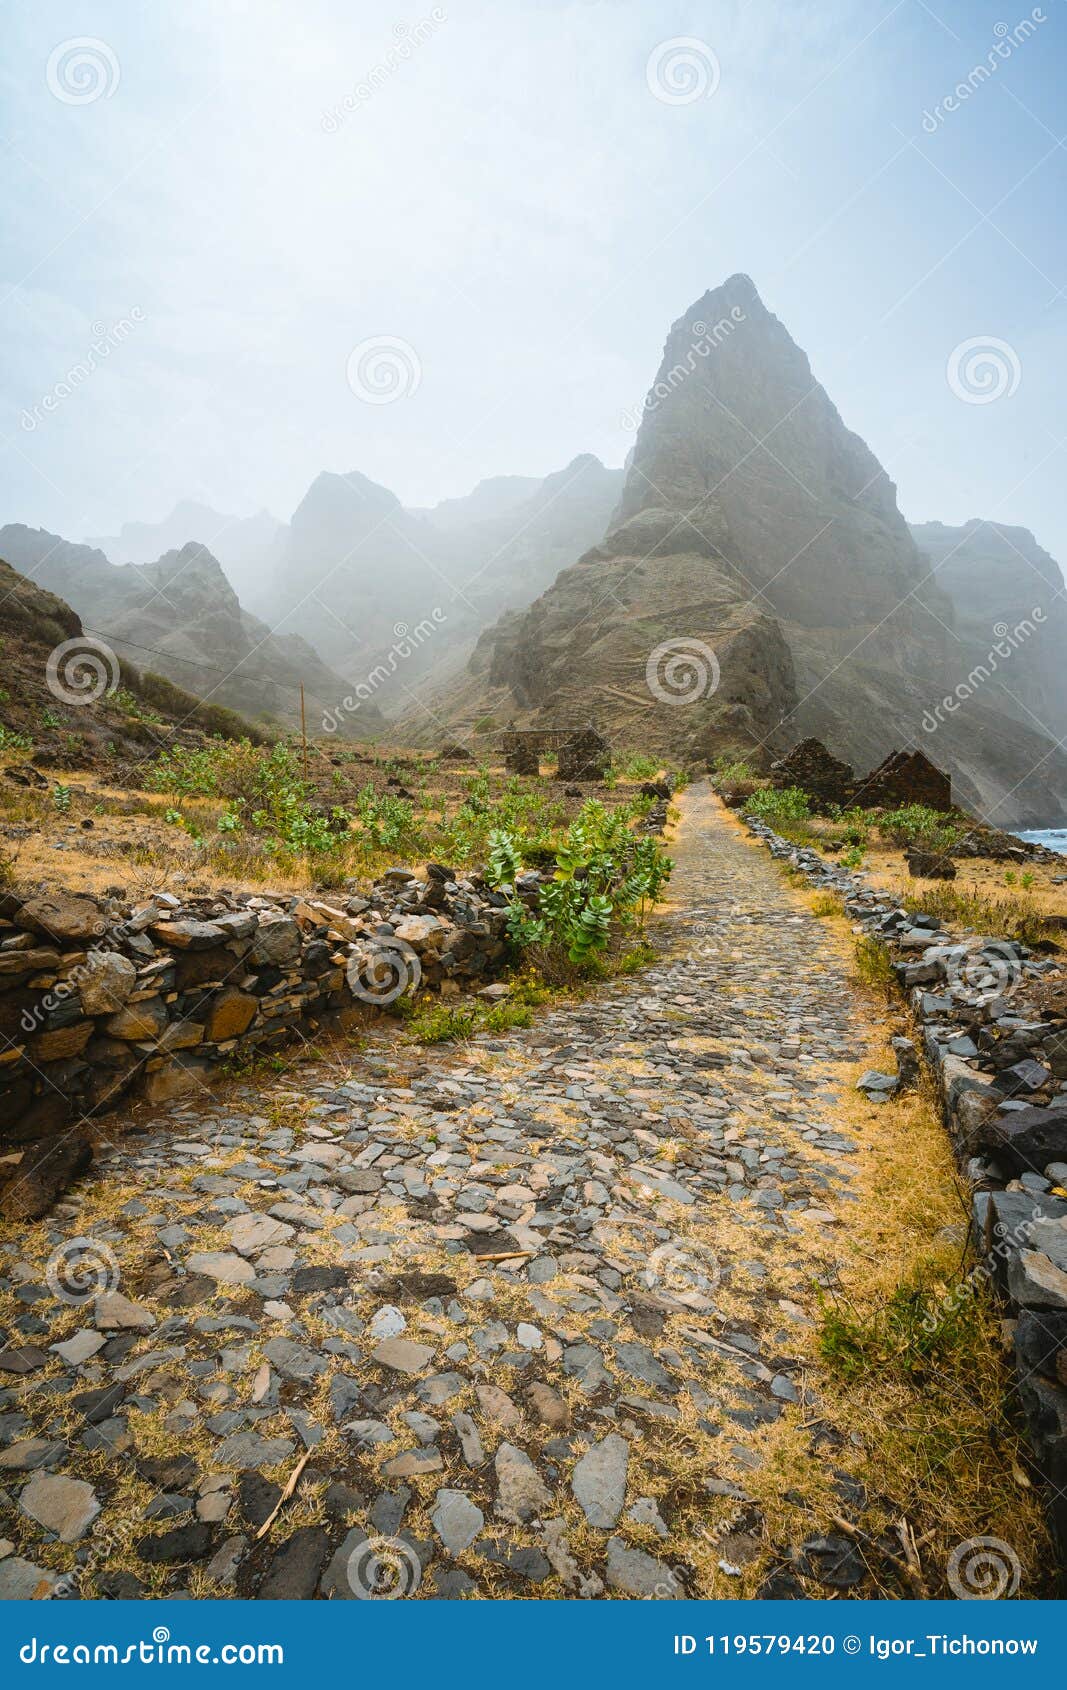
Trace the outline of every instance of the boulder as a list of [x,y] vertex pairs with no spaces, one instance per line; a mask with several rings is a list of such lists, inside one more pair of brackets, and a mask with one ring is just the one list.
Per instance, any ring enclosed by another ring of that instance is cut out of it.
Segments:
[[81,1055],[94,1031],[94,1023],[85,1019],[42,1032],[29,1041],[32,1055],[37,1064],[64,1061]]
[[136,967],[129,959],[113,951],[95,950],[90,953],[78,978],[78,988],[83,1012],[87,1016],[110,1015],[119,1011],[128,999],[136,984]]
[[980,1147],[990,1150],[1012,1175],[1029,1172],[1041,1174],[1049,1163],[1067,1160],[1067,1109],[1059,1108],[1042,1109],[1028,1107],[988,1119],[980,1130]]
[[91,1484],[62,1475],[37,1473],[21,1492],[19,1500],[23,1511],[47,1530],[53,1532],[63,1543],[73,1543],[82,1537],[100,1512],[101,1506]]
[[945,855],[912,847],[907,850],[905,854],[909,875],[915,878],[949,881],[956,878],[957,870],[953,861]]
[[279,916],[271,918],[261,918],[251,948],[251,960],[256,966],[283,965],[293,961],[300,954],[301,936],[298,923],[290,917]]
[[153,1103],[165,1102],[182,1096],[206,1084],[211,1074],[211,1064],[203,1059],[188,1058],[172,1061],[148,1074],[146,1078],[144,1091],[146,1099]]
[[105,1031],[110,1037],[127,1041],[155,1041],[162,1034],[168,1019],[166,1007],[160,997],[152,997],[132,1004],[128,1003],[109,1018],[105,1025]]
[[255,1016],[258,1008],[258,999],[235,988],[224,988],[213,1000],[204,1021],[204,1038],[209,1042],[223,1042],[240,1036],[247,1030]]
[[175,949],[199,951],[210,949],[223,944],[227,936],[224,930],[215,923],[190,919],[177,919],[153,924],[149,930],[158,942]]
[[63,944],[87,944],[102,937],[107,927],[107,919],[95,901],[87,897],[61,894],[31,899],[22,905],[17,916],[19,924]]

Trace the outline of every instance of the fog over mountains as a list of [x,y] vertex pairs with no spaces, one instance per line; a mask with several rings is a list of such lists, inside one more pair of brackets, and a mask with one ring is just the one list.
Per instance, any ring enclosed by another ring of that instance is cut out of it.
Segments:
[[[847,426],[800,349],[745,275],[736,275],[698,301],[672,326],[624,471],[585,453],[549,476],[499,475],[431,508],[413,509],[359,471],[319,473],[287,523],[265,511],[239,519],[189,499],[158,523],[132,522],[86,546],[14,524],[0,531],[0,556],[71,603],[84,620],[139,662],[250,714],[292,723],[300,680],[323,720],[355,693],[360,709],[343,713],[344,732],[439,742],[481,720],[544,723],[596,717],[615,741],[704,763],[727,750],[766,761],[810,733],[863,770],[897,747],[917,745],[952,773],[959,798],[999,823],[1039,823],[1067,812],[1067,671],[1062,663],[1067,617],[1061,569],[1027,530],[975,519],[961,527],[906,523],[885,468]],[[660,647],[685,646],[709,679],[684,706],[655,672]]]

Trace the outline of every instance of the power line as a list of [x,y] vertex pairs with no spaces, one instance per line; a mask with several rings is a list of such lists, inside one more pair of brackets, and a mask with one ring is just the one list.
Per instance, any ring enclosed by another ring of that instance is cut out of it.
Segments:
[[[300,685],[283,682],[275,676],[239,669],[226,669],[182,656],[171,651],[147,646],[132,640],[125,636],[87,627],[83,624],[84,633],[141,651],[161,656],[171,661],[195,667],[220,675],[227,679],[240,673],[246,679],[259,680],[292,692],[299,697]],[[316,702],[323,704],[324,700],[316,697]]]

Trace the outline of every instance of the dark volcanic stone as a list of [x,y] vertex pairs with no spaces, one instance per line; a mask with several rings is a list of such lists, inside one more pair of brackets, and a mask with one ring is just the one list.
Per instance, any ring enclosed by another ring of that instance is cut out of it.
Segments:
[[177,1527],[158,1536],[146,1536],[137,1545],[137,1553],[142,1560],[155,1564],[177,1564],[192,1560],[201,1560],[209,1553],[211,1545],[211,1528],[207,1523],[199,1521]]
[[314,1265],[298,1269],[293,1273],[291,1281],[291,1295],[302,1295],[329,1290],[343,1289],[348,1285],[349,1273],[345,1268],[338,1266]]
[[475,1546],[477,1553],[492,1563],[538,1584],[550,1575],[551,1567],[546,1557],[535,1547],[517,1546],[507,1542],[494,1540],[479,1543]]
[[237,1483],[238,1503],[241,1515],[248,1524],[258,1528],[269,1518],[281,1497],[281,1488],[255,1470],[248,1469],[239,1475]]
[[1036,1373],[1067,1387],[1067,1310],[1044,1309],[1039,1311],[1021,1308],[1015,1332],[1015,1349],[1018,1371],[1023,1378]]
[[855,1544],[843,1536],[832,1536],[807,1540],[803,1545],[804,1555],[800,1570],[822,1583],[836,1589],[850,1588],[862,1582],[866,1569],[862,1558]]
[[[71,1400],[73,1408],[91,1425],[99,1424],[112,1416],[124,1397],[126,1387],[119,1382],[110,1386],[93,1389],[75,1394]],[[149,1483],[158,1484],[159,1480],[149,1479]]]
[[97,1575],[95,1582],[97,1598],[103,1600],[122,1601],[139,1599],[143,1594],[145,1587],[142,1581],[128,1571],[104,1571]]
[[1067,1160],[1067,1110],[1028,1108],[1014,1111],[1005,1116],[992,1119],[983,1125],[982,1141],[1013,1174],[1024,1172],[1042,1172],[1049,1163]]
[[353,1513],[361,1511],[365,1505],[365,1498],[357,1491],[345,1483],[338,1481],[329,1485],[324,1497],[324,1505],[327,1512],[333,1519],[343,1519]]
[[330,1539],[320,1526],[301,1527],[278,1548],[257,1593],[258,1599],[279,1600],[308,1600],[313,1596],[330,1553]]
[[46,1366],[51,1358],[43,1351],[34,1345],[16,1345],[0,1349],[0,1372],[18,1375],[26,1374]]
[[165,1457],[145,1456],[138,1460],[136,1467],[139,1477],[163,1491],[172,1492],[188,1489],[194,1486],[199,1476],[199,1469],[195,1460],[186,1453]]

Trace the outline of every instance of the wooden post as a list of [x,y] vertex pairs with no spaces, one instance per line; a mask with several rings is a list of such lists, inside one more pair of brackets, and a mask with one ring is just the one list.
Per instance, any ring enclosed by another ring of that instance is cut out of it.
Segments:
[[304,687],[302,680],[300,686],[301,720],[303,752],[303,772],[305,787],[308,781],[308,757]]

